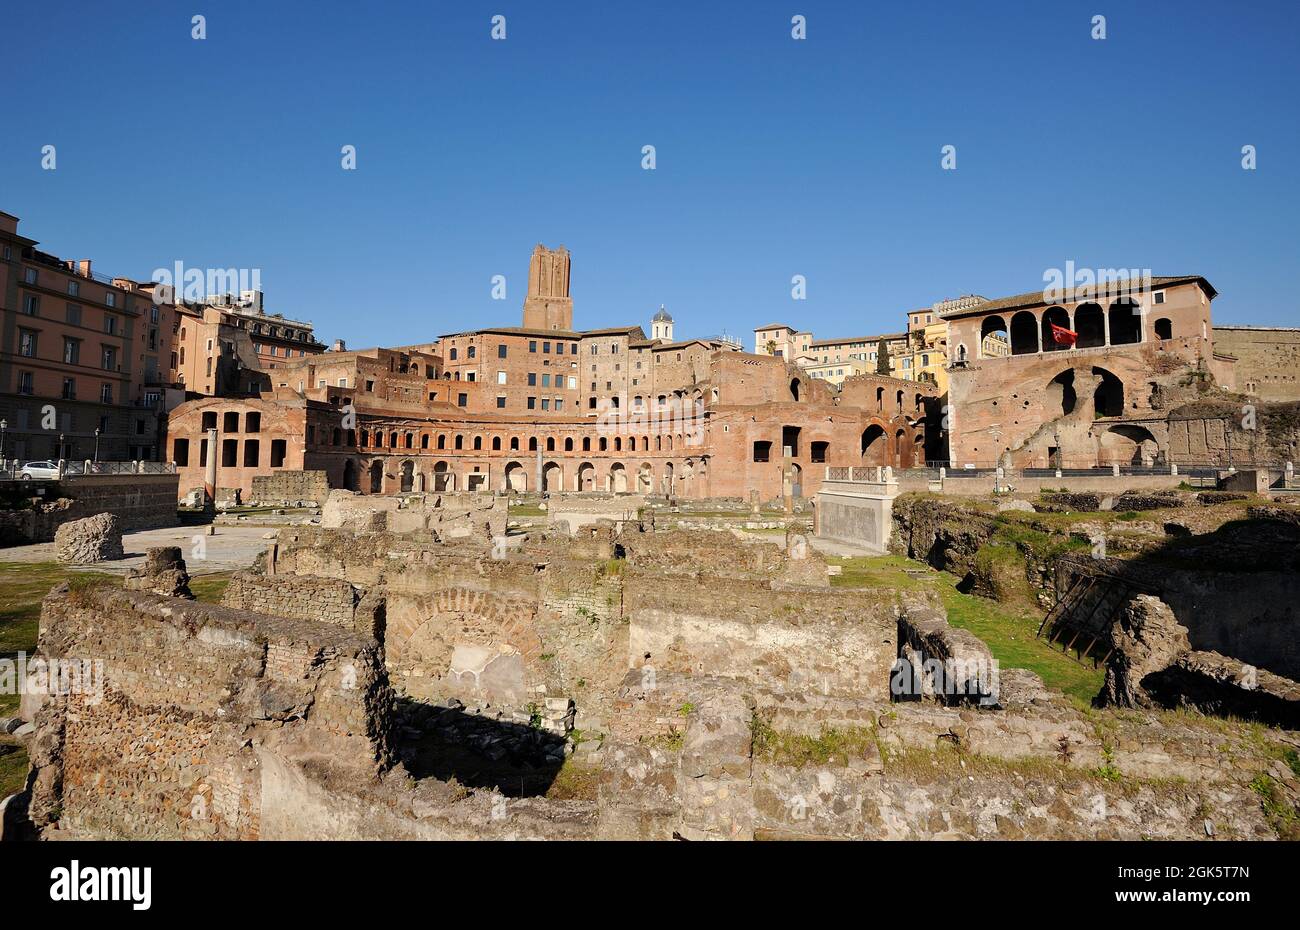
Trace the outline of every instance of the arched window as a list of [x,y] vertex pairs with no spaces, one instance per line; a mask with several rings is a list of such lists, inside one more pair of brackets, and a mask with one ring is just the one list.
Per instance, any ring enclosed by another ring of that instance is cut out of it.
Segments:
[[1047,309],[1043,314],[1041,326],[1041,337],[1042,351],[1047,352],[1067,350],[1071,347],[1068,342],[1058,342],[1052,325],[1065,330],[1071,330],[1069,314],[1063,307],[1055,306]]
[[1078,335],[1075,345],[1078,349],[1101,347],[1106,344],[1106,335],[1105,316],[1100,306],[1094,303],[1084,303],[1077,307],[1075,313],[1074,328]]
[[1011,341],[1011,354],[1016,355],[1036,353],[1040,351],[1038,321],[1034,315],[1028,311],[1021,311],[1012,318],[1010,331]]
[[999,358],[1010,354],[1010,336],[1005,322],[1001,316],[992,316],[984,319],[981,325],[981,336],[979,348],[979,358]]
[[1111,305],[1108,316],[1111,345],[1119,345],[1139,343],[1142,338],[1142,307],[1130,298],[1122,298]]
[[1172,321],[1168,318],[1160,318],[1155,321],[1154,326],[1154,331],[1157,339],[1164,340],[1173,338],[1172,333]]

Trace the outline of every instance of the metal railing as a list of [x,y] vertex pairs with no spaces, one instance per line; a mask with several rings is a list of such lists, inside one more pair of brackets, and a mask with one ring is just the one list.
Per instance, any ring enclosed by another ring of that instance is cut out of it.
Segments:
[[145,475],[176,474],[176,466],[170,462],[138,461],[65,461],[55,462],[57,474],[51,475],[46,469],[34,470],[27,468],[32,463],[22,460],[0,461],[0,480],[23,480],[23,474],[29,474],[33,480],[54,480],[101,475]]
[[882,470],[892,473],[888,466],[827,466],[826,471],[826,480],[839,481],[876,482],[882,480]]
[[[1056,467],[1050,464],[1001,469],[1001,477],[1009,482],[1018,479],[1070,478],[1121,477],[1178,477],[1193,488],[1214,488],[1221,474],[1235,469],[1231,466],[1210,463],[1178,464],[1175,471],[1172,465],[1138,465],[1117,463],[1082,467]],[[931,481],[973,479],[991,479],[999,475],[999,466],[994,462],[974,462],[956,466],[943,462],[927,461],[926,465],[894,470],[895,476],[924,477]],[[875,466],[832,466],[827,469],[827,480],[858,481],[876,480],[874,473]],[[1284,465],[1260,466],[1245,466],[1269,471],[1272,485],[1286,487]]]

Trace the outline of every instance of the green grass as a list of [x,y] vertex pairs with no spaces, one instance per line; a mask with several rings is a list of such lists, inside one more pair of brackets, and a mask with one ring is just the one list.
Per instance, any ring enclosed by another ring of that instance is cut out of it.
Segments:
[[190,584],[191,591],[198,602],[213,604],[219,604],[226,588],[230,582],[233,572],[221,572],[192,577]]
[[514,504],[509,507],[508,513],[509,517],[542,517],[547,515],[547,511],[536,504]]
[[[25,785],[28,769],[28,758],[26,753],[21,747],[16,750],[0,756],[0,800],[23,789]],[[11,737],[0,737],[0,745],[14,742]]]
[[0,655],[8,655],[20,651],[30,652],[35,650],[41,601],[52,588],[61,582],[70,581],[77,586],[104,582],[121,583],[115,576],[96,572],[74,572],[67,567],[54,562],[28,563],[0,562]]
[[854,587],[881,587],[904,591],[918,591],[933,587],[936,574],[931,573],[925,578],[913,578],[905,573],[905,569],[928,571],[927,566],[902,556],[888,555],[875,557],[859,557],[827,558],[828,564],[841,566],[841,575],[830,576],[831,586]]
[[565,762],[546,792],[546,798],[553,800],[596,800],[601,776],[601,768],[580,763],[569,757]]
[[956,590],[960,579],[951,573],[930,571],[926,579],[918,579],[905,574],[905,569],[926,570],[924,564],[896,555],[861,557],[828,560],[842,566],[842,574],[831,578],[832,585],[851,587],[884,587],[899,590],[916,590],[930,587],[939,593],[951,625],[968,630],[985,642],[996,660],[1005,668],[1025,668],[1038,674],[1048,687],[1060,690],[1082,707],[1088,707],[1104,681],[1104,670],[1082,664],[1034,636],[1042,616],[1028,610],[1018,609],[979,596],[964,594]]
[[867,758],[878,747],[874,730],[862,727],[841,729],[823,728],[817,736],[776,731],[767,721],[756,715],[750,720],[754,756],[779,765],[803,768],[809,766],[844,765],[852,758]]

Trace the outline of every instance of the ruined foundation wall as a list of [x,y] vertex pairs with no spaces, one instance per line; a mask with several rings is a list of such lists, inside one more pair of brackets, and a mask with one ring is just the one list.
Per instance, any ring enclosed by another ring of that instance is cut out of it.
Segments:
[[301,501],[325,502],[330,490],[326,471],[278,471],[268,475],[255,475],[252,479],[252,487],[250,499],[262,503],[285,503]]
[[897,653],[897,609],[891,598],[868,593],[830,589],[817,592],[768,590],[748,580],[711,578],[698,586],[665,583],[663,578],[633,574],[625,586],[625,604],[629,620],[629,667],[743,680],[768,689],[807,691],[820,694],[853,694],[887,700],[889,675]]
[[[113,513],[118,517],[124,530],[130,531],[177,525],[178,475],[157,474],[153,475],[95,475],[70,478],[58,483],[32,482],[37,486],[44,486],[51,503],[22,510],[0,511],[0,546],[52,542],[58,528],[65,523],[102,513]],[[59,500],[60,494],[66,494],[66,498]]]
[[467,493],[432,493],[391,497],[355,494],[345,490],[333,490],[323,502],[321,526],[328,528],[343,528],[358,532],[388,532],[401,534],[427,532],[441,539],[460,539],[471,538],[487,541],[505,534],[508,515],[508,500],[504,497]]
[[321,782],[366,784],[391,762],[387,731],[390,695],[375,642],[323,624],[266,617],[230,609],[105,588],[76,591],[56,589],[43,604],[39,650],[49,659],[88,659],[102,662],[102,695],[80,693],[49,700],[39,712],[34,746],[32,816],[40,827],[58,819],[59,828],[85,838],[258,838],[261,834],[262,753],[272,753],[292,763],[307,766]]
[[315,621],[344,627],[360,634],[378,636],[382,634],[383,620],[382,594],[371,597],[346,581],[332,579],[261,575],[249,572],[237,572],[231,579],[223,595],[223,606],[275,616]]

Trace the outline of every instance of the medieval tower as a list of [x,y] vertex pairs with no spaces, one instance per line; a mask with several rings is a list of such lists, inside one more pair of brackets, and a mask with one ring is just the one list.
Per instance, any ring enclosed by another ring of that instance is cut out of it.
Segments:
[[528,288],[523,311],[523,327],[534,329],[572,331],[573,307],[570,295],[570,255],[563,246],[551,251],[539,243],[533,250],[530,262]]

